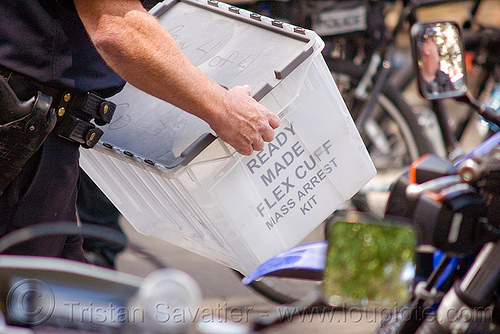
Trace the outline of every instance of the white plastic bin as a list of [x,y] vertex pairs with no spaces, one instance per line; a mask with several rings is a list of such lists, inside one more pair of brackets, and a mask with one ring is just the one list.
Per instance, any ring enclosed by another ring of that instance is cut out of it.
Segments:
[[261,151],[249,156],[243,156],[211,134],[209,126],[202,121],[129,85],[112,99],[118,106],[112,123],[104,129],[105,133],[100,142],[93,150],[81,149],[81,165],[128,220],[139,232],[159,238],[246,273],[278,252],[296,245],[342,204],[352,196],[376,174],[375,169],[320,52],[324,45],[321,39],[313,32],[289,25],[217,2],[182,0],[159,3],[152,11],[175,38],[190,60],[219,83],[227,87],[248,84],[253,87],[253,96],[281,118],[281,125],[276,131],[276,138]]

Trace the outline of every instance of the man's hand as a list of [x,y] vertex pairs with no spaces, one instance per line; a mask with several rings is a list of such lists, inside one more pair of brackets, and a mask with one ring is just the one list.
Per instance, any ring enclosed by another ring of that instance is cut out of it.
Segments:
[[235,148],[240,154],[247,155],[251,155],[254,151],[261,151],[264,147],[264,143],[274,140],[274,130],[280,125],[280,118],[249,96],[251,90],[251,86],[237,86],[227,91],[219,117],[209,122],[211,127],[218,135],[223,140]]

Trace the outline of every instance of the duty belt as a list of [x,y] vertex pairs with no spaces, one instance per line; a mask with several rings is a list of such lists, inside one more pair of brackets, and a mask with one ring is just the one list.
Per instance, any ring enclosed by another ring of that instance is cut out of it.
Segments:
[[15,90],[14,86],[21,86],[25,85],[37,90],[53,98],[52,108],[55,108],[57,116],[57,124],[54,130],[54,134],[69,140],[80,144],[86,148],[91,148],[96,144],[104,132],[95,126],[91,121],[98,125],[104,125],[110,122],[116,108],[115,104],[106,100],[97,94],[92,92],[79,92],[75,90],[67,89],[61,89],[41,83],[29,77],[7,69],[0,66],[0,73]]

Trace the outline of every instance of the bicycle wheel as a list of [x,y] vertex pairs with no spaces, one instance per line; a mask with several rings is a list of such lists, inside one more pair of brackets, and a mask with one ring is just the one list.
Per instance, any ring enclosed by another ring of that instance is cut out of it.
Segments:
[[[411,108],[403,99],[399,91],[390,85],[386,85],[377,100],[377,104],[365,126],[360,132],[379,174],[351,200],[349,206],[356,210],[371,211],[377,214],[382,214],[385,209],[390,185],[405,167],[424,153],[431,152],[431,146],[428,140],[423,134],[417,119]],[[321,282],[281,278],[266,277],[261,280],[250,284],[251,288],[269,300],[281,304],[297,301],[317,286]],[[341,61],[328,58],[326,60],[336,83],[354,119],[359,113],[362,102],[354,98],[354,91],[364,72],[364,68],[347,61]],[[317,240],[324,240],[324,222],[303,243]]]
[[[375,107],[363,128],[359,130],[364,142],[377,169],[377,176],[359,192],[358,196],[366,197],[365,208],[360,208],[354,203],[355,208],[381,215],[384,212],[390,185],[401,172],[415,160],[422,155],[433,151],[431,144],[425,135],[417,117],[410,106],[405,102],[400,92],[393,86],[386,84],[378,98]],[[364,67],[355,65],[348,61],[326,58],[327,63],[349,110],[355,120],[363,106],[363,99],[355,96],[355,90],[365,70]]]

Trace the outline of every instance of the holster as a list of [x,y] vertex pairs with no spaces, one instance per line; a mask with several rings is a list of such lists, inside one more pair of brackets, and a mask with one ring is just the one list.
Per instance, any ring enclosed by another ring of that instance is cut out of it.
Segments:
[[0,196],[5,189],[19,173],[30,157],[38,150],[54,127],[56,123],[56,117],[55,110],[51,109],[52,97],[42,93],[38,92],[36,96],[27,101],[19,101],[17,97],[10,87],[6,80],[0,76]]

